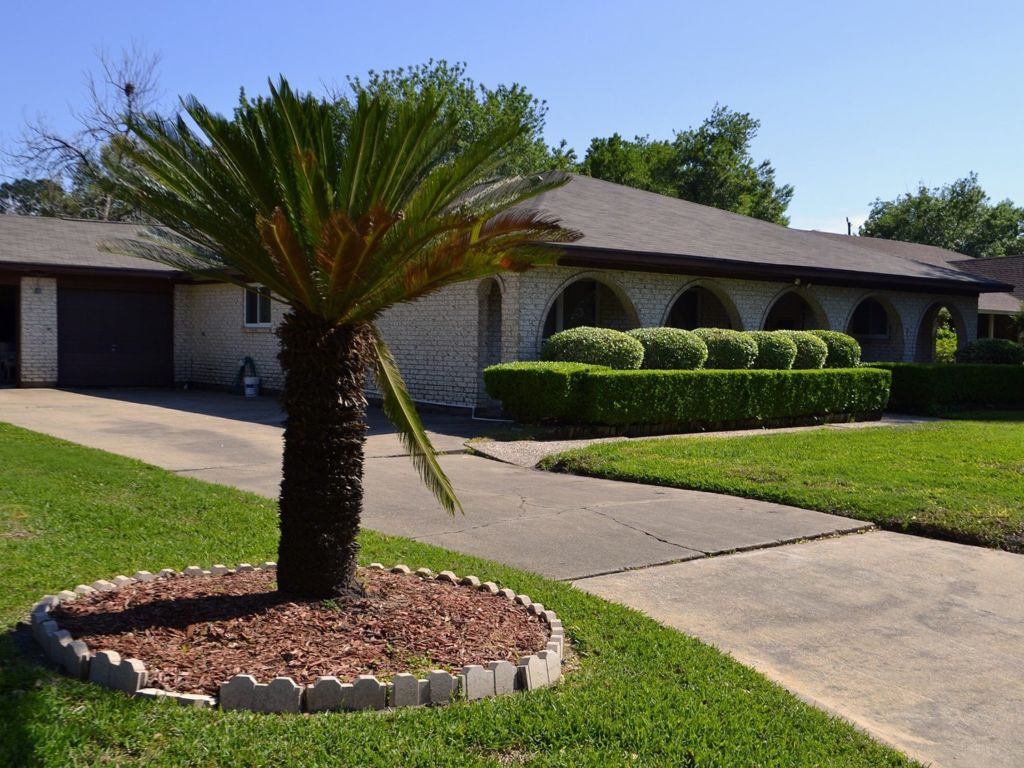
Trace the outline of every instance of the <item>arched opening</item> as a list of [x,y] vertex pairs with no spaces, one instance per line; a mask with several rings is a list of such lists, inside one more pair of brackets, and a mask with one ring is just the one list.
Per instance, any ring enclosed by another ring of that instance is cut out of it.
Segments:
[[692,330],[696,328],[712,328],[739,329],[738,314],[729,301],[705,286],[697,285],[684,290],[673,303],[664,322],[670,327]]
[[477,400],[478,407],[494,407],[498,404],[488,396],[483,378],[483,370],[487,367],[501,362],[502,322],[502,298],[501,287],[496,279],[488,279],[481,282],[478,288],[478,377]]
[[923,315],[917,333],[915,348],[915,362],[955,362],[955,352],[967,343],[966,325],[958,310],[950,305],[935,302]]
[[627,300],[609,286],[597,280],[587,278],[573,281],[563,289],[552,303],[545,319],[542,334],[543,340],[562,330],[583,326],[602,327],[625,331],[638,327],[639,323],[635,311]]
[[858,303],[851,315],[845,332],[857,339],[862,351],[861,359],[865,361],[899,361],[903,359],[904,349],[904,334],[899,315],[889,303],[874,297],[867,297]]
[[805,297],[794,291],[787,291],[774,302],[766,316],[762,327],[766,330],[810,330],[827,328],[827,323],[820,309],[816,309]]

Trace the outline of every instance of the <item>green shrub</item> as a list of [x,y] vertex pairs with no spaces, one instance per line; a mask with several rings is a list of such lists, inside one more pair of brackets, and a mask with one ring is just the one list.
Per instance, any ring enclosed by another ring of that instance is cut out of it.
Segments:
[[956,356],[957,362],[961,363],[982,364],[996,364],[1019,365],[1024,363],[1024,347],[1006,339],[980,339],[966,345]]
[[579,388],[585,374],[591,371],[608,370],[604,367],[577,363],[541,362],[514,362],[490,366],[483,371],[485,387],[492,398],[501,401],[505,412],[516,420],[529,423],[570,419],[575,413],[581,396]]
[[797,348],[797,353],[792,366],[794,370],[819,369],[823,367],[828,354],[828,348],[824,341],[808,331],[779,331],[793,340]]
[[690,331],[674,328],[661,327],[636,329],[626,333],[641,343],[644,349],[643,368],[670,370],[697,369],[703,366],[708,356],[708,347],[702,339]]
[[644,356],[644,347],[640,342],[625,333],[608,328],[578,327],[554,334],[544,344],[541,354],[542,361],[571,362],[605,366],[618,369],[636,369],[641,366]]
[[797,347],[795,342],[784,333],[765,331],[752,331],[745,334],[754,340],[759,351],[752,367],[756,369],[775,370],[786,370],[791,369],[797,354]]
[[956,330],[948,325],[939,325],[936,331],[934,346],[934,356],[935,362],[947,364],[956,362],[956,356],[958,345],[958,338]]
[[871,363],[869,367],[888,370],[892,373],[892,391],[888,411],[935,415],[964,408],[995,408],[1018,409],[1024,408],[1024,365],[1002,365],[923,363]]
[[651,426],[664,430],[682,431],[740,422],[749,423],[844,414],[880,414],[889,396],[890,372],[871,368],[803,371],[760,370],[614,370],[603,367],[563,363],[511,363],[489,367],[484,374],[489,394],[503,402],[505,412],[520,421],[594,425],[623,428]]
[[858,366],[861,356],[861,348],[858,342],[850,335],[836,331],[824,330],[812,330],[812,334],[825,342],[827,349],[827,356],[824,364],[825,368],[852,368]]
[[758,354],[757,344],[750,338],[742,333],[728,329],[710,328],[698,328],[692,332],[704,341],[708,349],[708,354],[705,364],[705,368],[712,369],[746,369],[752,366]]

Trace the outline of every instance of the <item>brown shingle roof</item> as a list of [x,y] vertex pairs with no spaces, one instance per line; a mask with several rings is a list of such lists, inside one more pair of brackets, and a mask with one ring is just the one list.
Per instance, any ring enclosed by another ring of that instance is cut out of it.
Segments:
[[970,273],[1009,284],[1014,286],[1010,293],[1019,301],[1024,301],[1024,255],[1009,256],[978,259],[962,259],[952,262],[954,266]]
[[948,260],[959,255],[944,251],[945,258],[926,261],[893,257],[892,253],[857,242],[860,238],[822,236],[823,233],[792,229],[714,208],[575,174],[569,183],[535,198],[529,204],[557,216],[564,225],[583,232],[583,239],[565,246],[564,264],[686,272],[727,273],[742,277],[812,281],[836,284],[871,284],[927,290],[952,290],[970,293],[1003,290],[1007,287],[949,266]]
[[179,273],[171,267],[149,260],[104,251],[99,248],[99,242],[121,239],[133,239],[146,225],[124,223],[12,215],[0,215],[0,268],[39,269],[49,268],[58,271],[101,271],[112,270],[172,276]]

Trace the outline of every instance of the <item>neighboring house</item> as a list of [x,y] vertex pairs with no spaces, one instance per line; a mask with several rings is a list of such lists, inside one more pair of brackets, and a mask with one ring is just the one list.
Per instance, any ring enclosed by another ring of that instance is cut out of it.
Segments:
[[1021,330],[1015,324],[1012,317],[1024,311],[1024,254],[997,258],[956,260],[950,263],[965,271],[990,279],[1013,285],[1013,290],[1008,293],[998,293],[984,294],[979,297],[979,309],[978,336],[990,338],[1002,338],[1018,341]]
[[[463,283],[384,313],[379,326],[395,352],[413,397],[422,402],[470,408],[491,405],[482,389],[481,368],[499,361],[537,358],[544,337],[568,327],[593,324],[623,329],[657,325],[730,327],[735,329],[828,328],[849,332],[860,339],[866,360],[931,360],[938,311],[949,309],[961,344],[977,337],[979,297],[1013,291],[1012,284],[959,269],[960,254],[916,245],[795,230],[711,208],[585,177],[574,177],[570,183],[531,202],[585,235],[562,250],[558,266]],[[140,226],[0,215],[0,334],[0,343],[17,349],[17,381],[24,386],[102,386],[159,384],[232,385],[242,357],[253,357],[266,387],[281,387],[275,329],[286,308],[253,289],[199,282],[158,264],[100,251],[99,242],[134,236]]]

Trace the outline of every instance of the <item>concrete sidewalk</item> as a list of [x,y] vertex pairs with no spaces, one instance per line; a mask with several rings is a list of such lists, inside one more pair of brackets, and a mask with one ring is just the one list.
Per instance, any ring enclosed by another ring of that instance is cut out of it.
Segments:
[[[441,457],[467,513],[453,518],[444,513],[421,483],[395,435],[387,430],[378,411],[373,411],[366,449],[364,525],[386,533],[404,536],[496,560],[558,579],[578,578],[863,529],[870,526],[854,520],[781,505],[712,494],[544,473],[460,453]],[[98,392],[69,392],[53,390],[0,390],[0,420],[86,445],[130,456],[184,475],[276,497],[280,481],[281,415],[275,402],[265,397],[254,401],[220,393],[141,390]],[[424,421],[438,451],[461,452],[465,439],[483,427],[468,420],[445,415],[424,414]]]
[[882,739],[927,762],[944,766],[1018,768],[1024,761],[1024,556],[880,531],[577,581],[577,586],[605,598],[630,605],[667,624],[721,648],[810,701],[845,717]]

